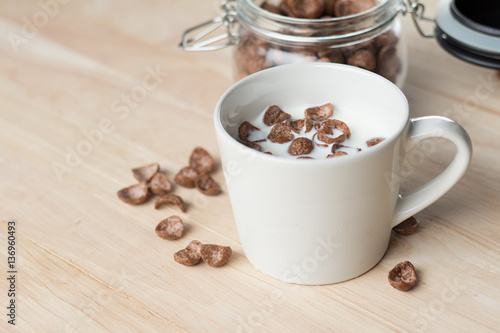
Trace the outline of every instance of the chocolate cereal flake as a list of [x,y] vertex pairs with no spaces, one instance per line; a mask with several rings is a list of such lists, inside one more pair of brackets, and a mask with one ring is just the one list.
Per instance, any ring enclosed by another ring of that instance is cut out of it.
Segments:
[[261,8],[275,14],[282,15],[284,15],[284,12],[278,7],[272,4],[271,4],[266,1],[265,1],[261,4]]
[[333,129],[337,129],[343,132],[344,133],[346,138],[349,139],[351,135],[350,129],[349,128],[347,124],[339,120],[335,119],[328,119],[321,124],[323,128],[324,127],[327,126],[332,128]]
[[339,151],[328,155],[327,158],[332,158],[337,157],[344,156],[348,155],[348,153],[344,151]]
[[263,149],[262,148],[260,145],[254,142],[244,141],[239,140],[237,141],[244,145],[248,147],[256,150],[260,152],[262,152]]
[[174,260],[179,263],[185,265],[190,266],[198,264],[201,260],[202,256],[201,255],[201,249],[202,243],[196,240],[192,240],[186,248],[179,251],[174,254]]
[[119,199],[126,203],[131,204],[138,204],[142,203],[147,200],[148,194],[148,185],[146,181],[141,181],[139,184],[133,185],[123,189],[117,192]]
[[201,254],[203,261],[212,267],[218,267],[223,265],[227,263],[232,254],[232,249],[228,246],[223,246],[211,244],[203,244],[201,247]]
[[140,181],[146,181],[146,182],[150,181],[153,176],[159,171],[159,165],[158,163],[154,163],[152,164],[132,169],[133,174],[136,179]]
[[417,282],[417,277],[415,269],[412,263],[408,261],[398,263],[389,273],[388,276],[389,284],[390,282],[391,286],[398,290],[403,291],[407,291],[413,287]]
[[371,139],[367,141],[366,142],[367,146],[370,147],[374,146],[385,140],[385,138],[379,137]]
[[208,174],[201,174],[198,178],[196,182],[196,186],[201,193],[209,196],[213,196],[218,195],[221,191],[219,186],[212,177]]
[[323,14],[325,7],[323,0],[282,0],[280,5],[280,9],[284,12],[291,17],[312,19],[319,18]]
[[198,172],[191,167],[183,167],[177,174],[174,179],[175,183],[176,183],[181,186],[188,188],[192,188],[196,187],[196,180],[198,177]]
[[301,132],[304,127],[305,127],[304,133],[307,133],[312,130],[313,126],[313,121],[309,118],[304,118],[306,119],[288,120],[292,130],[293,131],[298,134]]
[[330,103],[326,103],[326,104],[319,106],[308,108],[305,110],[305,114],[306,118],[310,118],[315,121],[323,121],[327,119],[332,116],[333,112],[333,105]]
[[283,143],[288,142],[293,140],[294,136],[292,132],[291,127],[289,124],[283,123],[277,123],[271,130],[268,136],[268,138],[271,142],[276,143]]
[[211,155],[203,148],[199,147],[196,147],[191,154],[189,162],[189,166],[195,170],[199,173],[211,173],[214,169],[215,162]]
[[172,186],[167,176],[159,172],[154,175],[149,183],[149,188],[151,192],[152,193],[156,195],[161,195],[166,194],[170,192],[172,188]]
[[263,117],[263,121],[265,125],[269,126],[273,126],[275,124],[291,118],[291,116],[283,111],[277,105],[273,105],[269,107],[268,108]]
[[409,235],[413,233],[419,228],[420,224],[420,223],[416,218],[412,216],[394,227],[393,226],[393,230],[398,234],[403,235]]
[[378,59],[379,73],[391,81],[394,82],[398,73],[399,69],[399,59],[397,55],[397,49],[393,46],[384,46],[380,51],[378,55]]
[[370,50],[368,49],[360,49],[349,57],[347,60],[347,64],[349,65],[358,67],[366,69],[372,71],[376,68],[377,63],[376,62],[375,54]]
[[365,11],[375,6],[375,0],[337,0],[335,7],[335,14],[338,18],[340,16],[344,16],[353,15]]
[[260,130],[260,129],[254,126],[249,122],[247,121],[243,121],[245,122],[241,123],[238,129],[239,137],[242,141],[247,141],[251,131],[256,131]]
[[180,196],[173,194],[166,194],[168,195],[163,195],[158,198],[155,203],[155,209],[159,209],[161,207],[166,204],[173,204],[177,205],[179,209],[183,212],[187,211],[186,210],[185,204],[183,200]]
[[169,216],[167,219],[161,221],[157,226],[155,230],[158,236],[164,239],[174,240],[179,238],[182,236],[184,229],[184,225],[182,219],[178,216]]
[[288,153],[293,156],[306,155],[310,153],[311,153],[314,148],[314,146],[313,142],[309,139],[304,137],[301,137],[294,140],[293,140],[288,149]]

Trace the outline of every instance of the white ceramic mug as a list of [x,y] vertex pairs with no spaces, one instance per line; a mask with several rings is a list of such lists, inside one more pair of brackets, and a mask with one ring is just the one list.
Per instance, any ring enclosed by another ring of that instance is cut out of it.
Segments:
[[[410,119],[407,100],[401,91],[389,81],[375,74],[355,67],[328,63],[305,63],[274,67],[246,77],[229,88],[220,99],[215,110],[215,126],[225,178],[241,244],[246,256],[253,265],[264,273],[287,282],[303,284],[330,284],[357,277],[370,269],[379,262],[388,247],[391,228],[430,205],[448,191],[464,174],[470,162],[472,149],[469,136],[459,124],[441,116]],[[354,155],[320,160],[293,160],[268,155],[249,148],[236,141],[238,127],[241,122],[255,117],[270,105],[318,105],[329,101],[343,109],[369,113],[384,121],[390,134],[378,145]],[[425,138],[445,138],[456,144],[456,155],[446,170],[426,184],[412,191],[399,194],[400,162],[404,159],[406,150]]]

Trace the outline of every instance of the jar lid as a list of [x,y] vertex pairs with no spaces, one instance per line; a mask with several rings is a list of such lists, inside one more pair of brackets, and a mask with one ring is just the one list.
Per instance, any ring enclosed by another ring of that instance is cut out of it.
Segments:
[[453,55],[461,59],[474,64],[495,69],[500,69],[500,2],[489,0],[441,0],[436,9],[436,19],[435,36],[440,45],[447,51]]

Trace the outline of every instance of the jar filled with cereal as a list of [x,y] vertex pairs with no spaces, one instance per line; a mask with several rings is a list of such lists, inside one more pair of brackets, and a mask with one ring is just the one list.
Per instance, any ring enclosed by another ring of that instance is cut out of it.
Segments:
[[[402,11],[401,0],[237,0],[222,3],[225,13],[217,19],[212,20],[193,29],[215,30],[218,25],[227,28],[227,33],[199,42],[200,34],[191,39],[187,37],[191,29],[186,32],[181,46],[187,50],[211,50],[235,44],[234,57],[235,78],[239,79],[255,72],[278,65],[303,62],[325,62],[340,63],[360,67],[379,74],[400,86],[404,83],[407,68],[406,51],[398,15]],[[222,44],[216,42],[224,38]]]

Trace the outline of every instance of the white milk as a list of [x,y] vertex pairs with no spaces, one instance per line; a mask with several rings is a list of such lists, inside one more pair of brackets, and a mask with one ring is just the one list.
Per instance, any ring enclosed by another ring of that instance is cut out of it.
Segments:
[[[371,149],[366,145],[366,141],[378,137],[386,138],[389,134],[379,120],[364,114],[358,113],[354,110],[339,109],[333,104],[333,115],[328,119],[336,119],[345,122],[351,131],[351,137],[340,144],[353,148],[342,147],[335,151],[345,151],[350,155],[360,153],[364,150]],[[260,129],[260,131],[251,131],[248,141],[254,141],[267,138],[273,126],[268,126],[263,123],[263,117],[267,109],[266,107],[257,117],[247,120],[253,125]],[[296,159],[299,157],[288,154],[288,149],[292,141],[281,144],[267,141],[258,143],[262,148],[264,152],[270,152],[275,156]],[[323,103],[315,105],[304,105],[283,107],[279,105],[283,111],[290,114],[293,120],[305,118],[304,112],[307,108],[322,105]],[[316,143],[323,144],[316,136],[314,142],[314,150],[309,154],[300,156],[309,156],[318,159],[326,158],[331,153],[332,143],[325,147],[318,146]],[[313,135],[317,132],[314,128],[305,134],[305,126],[299,134],[293,132],[294,138],[305,137],[312,140]],[[331,137],[336,137],[343,133],[335,128],[334,133]],[[361,148],[361,152],[358,152],[357,148]]]

